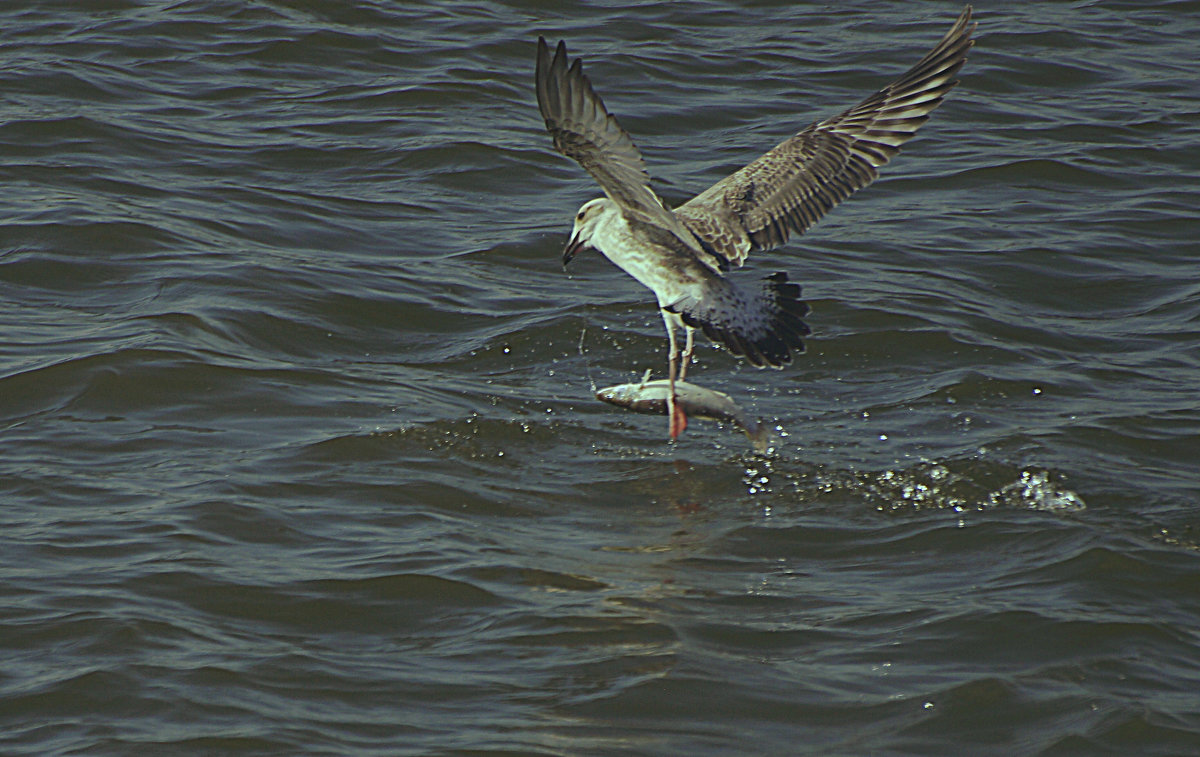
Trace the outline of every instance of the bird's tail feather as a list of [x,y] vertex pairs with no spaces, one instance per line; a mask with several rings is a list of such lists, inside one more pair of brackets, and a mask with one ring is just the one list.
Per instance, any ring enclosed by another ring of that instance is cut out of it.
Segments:
[[702,329],[710,339],[727,347],[733,354],[743,356],[755,367],[781,367],[791,362],[791,353],[804,353],[803,338],[812,332],[802,318],[810,311],[807,303],[800,299],[801,285],[789,281],[785,272],[776,272],[762,279],[760,287],[746,290],[737,287],[727,279],[717,279],[701,299],[688,298],[673,304],[666,309],[679,314],[686,325]]

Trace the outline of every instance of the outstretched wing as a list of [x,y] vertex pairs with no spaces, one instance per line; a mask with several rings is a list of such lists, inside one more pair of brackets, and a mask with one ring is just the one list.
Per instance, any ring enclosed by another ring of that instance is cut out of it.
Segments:
[[877,178],[877,168],[887,163],[926,120],[957,81],[953,78],[965,61],[975,24],[970,23],[971,7],[967,6],[951,29],[930,53],[900,78],[852,108],[828,120],[815,123],[675,210],[676,215],[710,248],[734,265],[741,265],[750,252],[783,245],[791,233],[802,233],[832,208]]
[[578,162],[600,185],[607,196],[619,205],[626,214],[670,231],[692,248],[699,248],[695,238],[652,189],[642,156],[628,134],[608,111],[583,71],[581,60],[577,58],[569,66],[565,43],[560,41],[552,58],[544,37],[539,37],[536,68],[536,90],[539,107],[557,151]]

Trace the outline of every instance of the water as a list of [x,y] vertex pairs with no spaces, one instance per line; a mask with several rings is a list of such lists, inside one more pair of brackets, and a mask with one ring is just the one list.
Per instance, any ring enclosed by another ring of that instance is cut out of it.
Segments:
[[90,0],[5,5],[0,11],[0,216],[0,752],[7,754],[1200,754],[1200,372],[1198,3],[1041,2],[978,11],[978,42],[955,93],[880,179],[787,248],[751,258],[752,273],[787,269],[813,305],[810,351],[784,372],[758,372],[705,345],[691,378],[732,395],[776,429],[774,451],[759,456],[732,430],[697,421],[672,445],[664,421],[596,402],[591,389],[664,368],[662,326],[647,291],[594,255],[580,255],[566,276],[557,261],[575,208],[598,192],[579,168],[552,151],[533,102],[535,36],[565,37],[645,154],[662,194],[678,203],[813,120],[852,104],[920,58],[958,15],[953,3],[663,3],[655,5],[463,2],[443,4]]

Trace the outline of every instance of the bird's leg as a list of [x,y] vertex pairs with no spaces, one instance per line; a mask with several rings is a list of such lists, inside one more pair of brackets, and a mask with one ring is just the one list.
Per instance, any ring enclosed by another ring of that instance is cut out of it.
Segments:
[[686,378],[688,368],[692,361],[695,328],[689,326],[685,326],[686,340],[685,347],[681,357],[681,369],[678,379],[683,382]]
[[684,430],[687,424],[686,416],[676,403],[675,384],[678,368],[679,354],[674,325],[668,312],[664,309],[662,313],[669,340],[669,370],[668,375],[669,391],[667,401],[667,412],[669,419],[669,434],[672,439],[676,439]]
[[671,355],[669,362],[669,390],[667,402],[667,410],[669,418],[669,436],[674,440],[685,430],[687,423],[686,415],[676,402],[675,384],[678,370],[678,353],[672,337]]

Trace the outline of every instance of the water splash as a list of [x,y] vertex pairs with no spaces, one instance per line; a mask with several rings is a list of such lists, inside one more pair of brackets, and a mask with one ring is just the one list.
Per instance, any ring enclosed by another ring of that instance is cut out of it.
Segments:
[[879,474],[866,474],[862,485],[880,512],[899,512],[908,510],[951,509],[957,512],[980,511],[1001,507],[1019,508],[1062,513],[1083,511],[1086,506],[1081,496],[1064,486],[1060,476],[1048,470],[1033,467],[1018,468],[996,463],[985,464],[977,459],[947,461],[939,463],[923,463],[906,470],[889,470]]
[[1079,494],[1066,486],[1062,476],[1054,471],[1034,466],[1018,466],[971,457],[919,463],[907,468],[892,468],[881,471],[840,470],[817,468],[805,471],[785,469],[781,461],[767,457],[757,457],[747,462],[741,481],[751,496],[770,496],[787,490],[790,496],[809,502],[861,500],[883,513],[898,513],[936,509],[965,513],[1001,508],[1018,508],[1059,513],[1073,513],[1085,510],[1087,505]]

